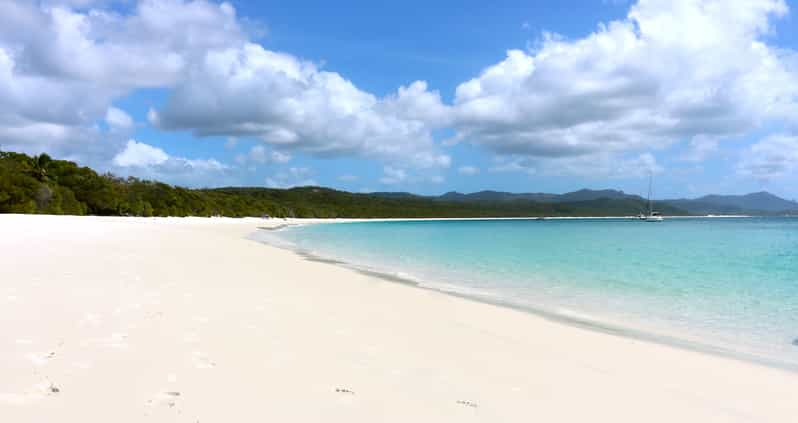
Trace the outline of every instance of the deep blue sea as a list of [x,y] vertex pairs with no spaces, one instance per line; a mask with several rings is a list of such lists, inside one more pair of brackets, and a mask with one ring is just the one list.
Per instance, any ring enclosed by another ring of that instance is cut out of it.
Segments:
[[411,280],[423,286],[516,307],[589,326],[668,340],[793,367],[798,366],[798,321],[798,218],[673,218],[657,224],[628,219],[411,221],[339,223],[298,226],[263,234],[268,240],[322,257]]

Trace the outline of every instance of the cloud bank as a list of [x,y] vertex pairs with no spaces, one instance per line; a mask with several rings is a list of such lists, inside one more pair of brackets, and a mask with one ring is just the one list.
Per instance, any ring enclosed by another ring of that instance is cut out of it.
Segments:
[[151,116],[152,123],[165,130],[190,130],[196,135],[252,136],[274,145],[323,157],[354,156],[390,161],[406,161],[420,167],[448,166],[450,158],[438,151],[431,134],[433,125],[442,123],[447,111],[438,94],[427,91],[425,82],[416,82],[407,87],[400,87],[396,94],[385,98],[379,98],[360,89],[337,73],[319,70],[313,63],[302,61],[291,55],[270,51],[256,44],[246,43],[242,46],[208,52],[204,58],[191,66],[185,79],[176,86],[165,107]]
[[576,163],[579,157],[603,157],[633,152],[656,151],[678,141],[689,141],[693,156],[702,159],[711,153],[719,140],[743,134],[773,120],[798,121],[798,70],[795,52],[767,46],[765,40],[771,31],[770,20],[787,14],[786,4],[779,0],[738,1],[642,0],[631,8],[626,19],[599,26],[597,31],[582,39],[569,40],[555,34],[546,34],[532,51],[510,50],[503,61],[487,68],[477,77],[458,85],[454,102],[455,125],[458,130],[457,138],[470,141],[502,155],[519,157],[520,166],[542,170],[555,162]]
[[[113,102],[145,87],[163,89],[168,94],[165,104],[155,106],[148,115],[149,124],[163,131],[189,131],[197,137],[215,136],[258,139],[264,143],[241,156],[241,165],[267,164],[281,167],[299,153],[317,157],[353,157],[378,161],[383,170],[382,183],[393,185],[419,180],[413,173],[431,175],[452,165],[452,157],[435,134],[441,128],[455,133],[450,141],[470,143],[494,156],[494,170],[559,175],[627,175],[661,170],[654,155],[677,142],[688,146],[682,160],[698,162],[712,158],[725,141],[770,126],[798,128],[798,52],[772,45],[773,22],[790,12],[784,0],[641,0],[631,6],[626,18],[602,24],[590,35],[572,40],[554,33],[544,33],[528,49],[509,50],[504,60],[488,66],[472,79],[459,83],[449,104],[423,80],[411,81],[383,97],[369,92],[338,73],[286,52],[272,51],[255,42],[231,4],[200,0],[140,0],[124,13],[99,0],[21,1],[0,2],[0,144],[2,148],[37,153],[43,151],[148,175],[216,175],[230,167],[216,160],[172,157],[162,149],[129,139],[138,124]],[[740,176],[765,179],[791,172],[797,147],[790,132],[771,134],[744,151],[737,168]],[[287,170],[270,177],[274,186],[310,181],[309,172]],[[479,169],[459,165],[458,174],[475,175]],[[423,181],[442,181],[441,176],[426,176]]]

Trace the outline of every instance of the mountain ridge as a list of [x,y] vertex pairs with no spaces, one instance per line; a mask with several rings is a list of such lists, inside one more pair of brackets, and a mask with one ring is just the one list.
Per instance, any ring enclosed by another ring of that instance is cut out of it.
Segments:
[[[212,216],[347,217],[533,217],[556,216],[634,216],[648,209],[648,202],[639,196],[612,189],[599,190],[583,189],[562,194],[536,193],[513,193],[488,190],[467,194],[451,192],[436,196],[424,196],[405,192],[361,194],[314,186],[279,189],[260,187],[234,187],[207,189],[193,189],[130,177],[124,178],[107,173],[103,174],[69,161],[53,159],[46,155],[32,156],[10,152],[0,152],[0,213],[92,214],[98,215],[149,216]],[[798,204],[763,191],[739,196],[710,195],[698,198],[654,202],[653,208],[665,215],[731,214],[798,215]]]
[[690,209],[695,209],[701,205],[712,204],[733,209],[761,211],[766,212],[777,212],[798,210],[798,202],[787,200],[766,191],[761,191],[752,193],[740,195],[724,195],[712,194],[703,196],[692,200],[688,199],[666,200],[671,204],[681,204]]
[[[729,195],[711,194],[692,199],[686,198],[655,200],[659,204],[666,203],[676,208],[684,210],[691,214],[703,215],[712,214],[728,215],[733,214],[798,214],[798,202],[781,198],[767,191],[761,191],[752,193],[737,195]],[[441,201],[470,203],[468,202],[507,202],[530,201],[545,203],[565,203],[585,201],[594,201],[604,199],[646,201],[643,197],[635,194],[628,194],[621,190],[611,189],[605,189],[595,190],[584,188],[578,190],[559,194],[536,192],[519,193],[491,190],[485,190],[468,193],[463,193],[456,191],[450,191],[440,195],[425,196],[404,192],[399,193],[381,192],[371,193],[379,196],[399,198],[426,198]]]

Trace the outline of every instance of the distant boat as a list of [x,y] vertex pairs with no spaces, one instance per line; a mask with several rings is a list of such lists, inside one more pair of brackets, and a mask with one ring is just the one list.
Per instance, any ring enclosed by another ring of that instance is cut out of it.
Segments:
[[640,220],[648,222],[662,222],[664,219],[660,212],[653,210],[653,204],[651,198],[652,191],[653,173],[650,173],[648,195],[648,209],[647,213],[642,213],[638,216]]

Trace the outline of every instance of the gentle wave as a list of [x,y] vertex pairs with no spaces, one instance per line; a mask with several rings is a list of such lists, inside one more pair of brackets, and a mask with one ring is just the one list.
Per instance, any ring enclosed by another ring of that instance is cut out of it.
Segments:
[[[635,283],[636,278],[624,273],[596,278],[607,283],[563,280],[562,275],[547,281],[546,266],[530,266],[518,255],[495,261],[488,257],[496,247],[485,250],[486,257],[460,261],[451,258],[467,251],[450,236],[459,231],[472,231],[477,228],[461,225],[441,229],[441,224],[427,222],[420,227],[389,223],[373,223],[316,225],[255,234],[253,239],[296,251],[310,259],[341,265],[363,273],[467,298],[528,311],[547,318],[595,330],[744,359],[791,370],[798,370],[798,348],[791,344],[788,329],[798,330],[798,326],[786,326],[794,319],[786,318],[780,322],[778,313],[763,316],[763,335],[748,333],[741,337],[734,333],[736,322],[728,316],[694,312],[707,303],[716,308],[724,303],[701,297],[708,291],[700,282],[670,284],[642,288]],[[505,222],[503,227],[492,227],[471,234],[460,241],[497,237],[495,233],[524,229],[512,225],[549,225],[549,222]],[[576,248],[586,261],[595,260],[595,247],[601,250],[613,244],[613,238],[583,234],[577,236],[581,241],[596,243],[591,247]],[[553,232],[572,237],[574,231],[603,231],[608,228],[573,227],[576,222],[563,222]],[[796,297],[783,297],[782,314],[795,309]],[[449,236],[449,242],[438,239],[436,248],[420,248],[420,244],[435,243],[430,233]],[[670,231],[688,233],[706,222],[692,222],[689,227],[670,227]],[[750,316],[742,316],[739,323],[750,331],[758,326],[750,322]],[[667,301],[675,291],[679,297],[678,306],[672,307]],[[622,230],[647,231],[651,225],[639,225]],[[615,291],[642,291],[628,298]],[[713,230],[751,230],[727,226]],[[787,262],[788,281],[795,269]],[[659,267],[678,267],[679,261]],[[754,225],[769,225],[757,219]],[[785,292],[791,292],[796,286],[787,286]],[[633,270],[639,263],[625,266]],[[486,225],[474,222],[467,225]],[[642,315],[640,309],[651,315]],[[612,290],[604,289],[612,284]]]

